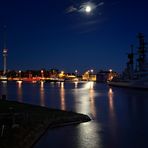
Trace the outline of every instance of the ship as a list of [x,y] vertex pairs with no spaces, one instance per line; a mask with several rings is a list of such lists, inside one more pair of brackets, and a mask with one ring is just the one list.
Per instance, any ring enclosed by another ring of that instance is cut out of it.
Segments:
[[[145,36],[141,33],[138,33],[139,47],[136,53],[133,52],[134,47],[131,44],[131,51],[132,52],[128,53],[128,60],[127,65],[120,77],[116,78],[118,77],[113,78],[111,81],[108,81],[108,85],[112,86],[123,87],[133,88],[142,89],[148,89],[148,60],[146,44],[144,37]],[[136,59],[134,58],[137,57]]]

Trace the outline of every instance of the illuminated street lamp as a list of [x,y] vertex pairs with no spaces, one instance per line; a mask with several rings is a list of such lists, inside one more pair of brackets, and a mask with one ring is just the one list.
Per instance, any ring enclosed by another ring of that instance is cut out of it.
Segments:
[[76,77],[77,77],[78,71],[76,69],[75,72]]
[[42,79],[44,76],[44,72],[45,71],[41,70],[41,75]]
[[21,79],[21,70],[19,70],[19,79]]
[[93,74],[94,70],[92,68],[90,71],[90,80],[93,81],[94,81],[95,78]]
[[111,69],[109,69],[109,74],[108,79],[110,82],[113,78],[113,72],[112,74],[113,70]]
[[94,71],[94,70],[92,68],[90,71],[92,75]]

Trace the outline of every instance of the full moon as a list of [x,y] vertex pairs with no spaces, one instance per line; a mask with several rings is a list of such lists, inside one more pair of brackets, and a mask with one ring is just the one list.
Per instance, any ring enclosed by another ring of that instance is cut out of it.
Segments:
[[91,6],[86,6],[85,11],[88,13],[90,13],[92,9]]

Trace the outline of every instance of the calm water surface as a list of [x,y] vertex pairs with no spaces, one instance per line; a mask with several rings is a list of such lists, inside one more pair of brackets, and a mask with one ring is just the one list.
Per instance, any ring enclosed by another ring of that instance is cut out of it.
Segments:
[[6,84],[0,83],[0,95],[6,94],[8,99],[12,100],[16,100],[20,102],[24,102],[32,104],[65,110],[68,110],[86,114],[92,118],[91,122],[84,123],[77,125],[70,126],[52,129],[47,131],[46,133],[34,147],[37,148],[147,148],[148,146],[148,91],[143,91],[130,89],[110,87],[104,84],[98,84],[90,82],[80,83],[36,83],[34,84],[30,83],[26,83],[18,84],[13,82],[9,82]]

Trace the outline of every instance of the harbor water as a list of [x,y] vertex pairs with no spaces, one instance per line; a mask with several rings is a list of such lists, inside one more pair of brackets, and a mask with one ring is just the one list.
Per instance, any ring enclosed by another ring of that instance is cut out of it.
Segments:
[[91,117],[92,121],[85,123],[57,128],[49,129],[34,146],[34,148],[76,148],[147,148],[148,146],[148,91],[139,90],[115,87],[110,87],[105,84],[90,82],[83,82],[63,83],[65,82],[57,83],[28,83],[24,82],[22,83],[10,82],[4,83],[0,82],[0,95],[6,95],[8,100],[15,100],[21,102],[54,108],[86,114]]

